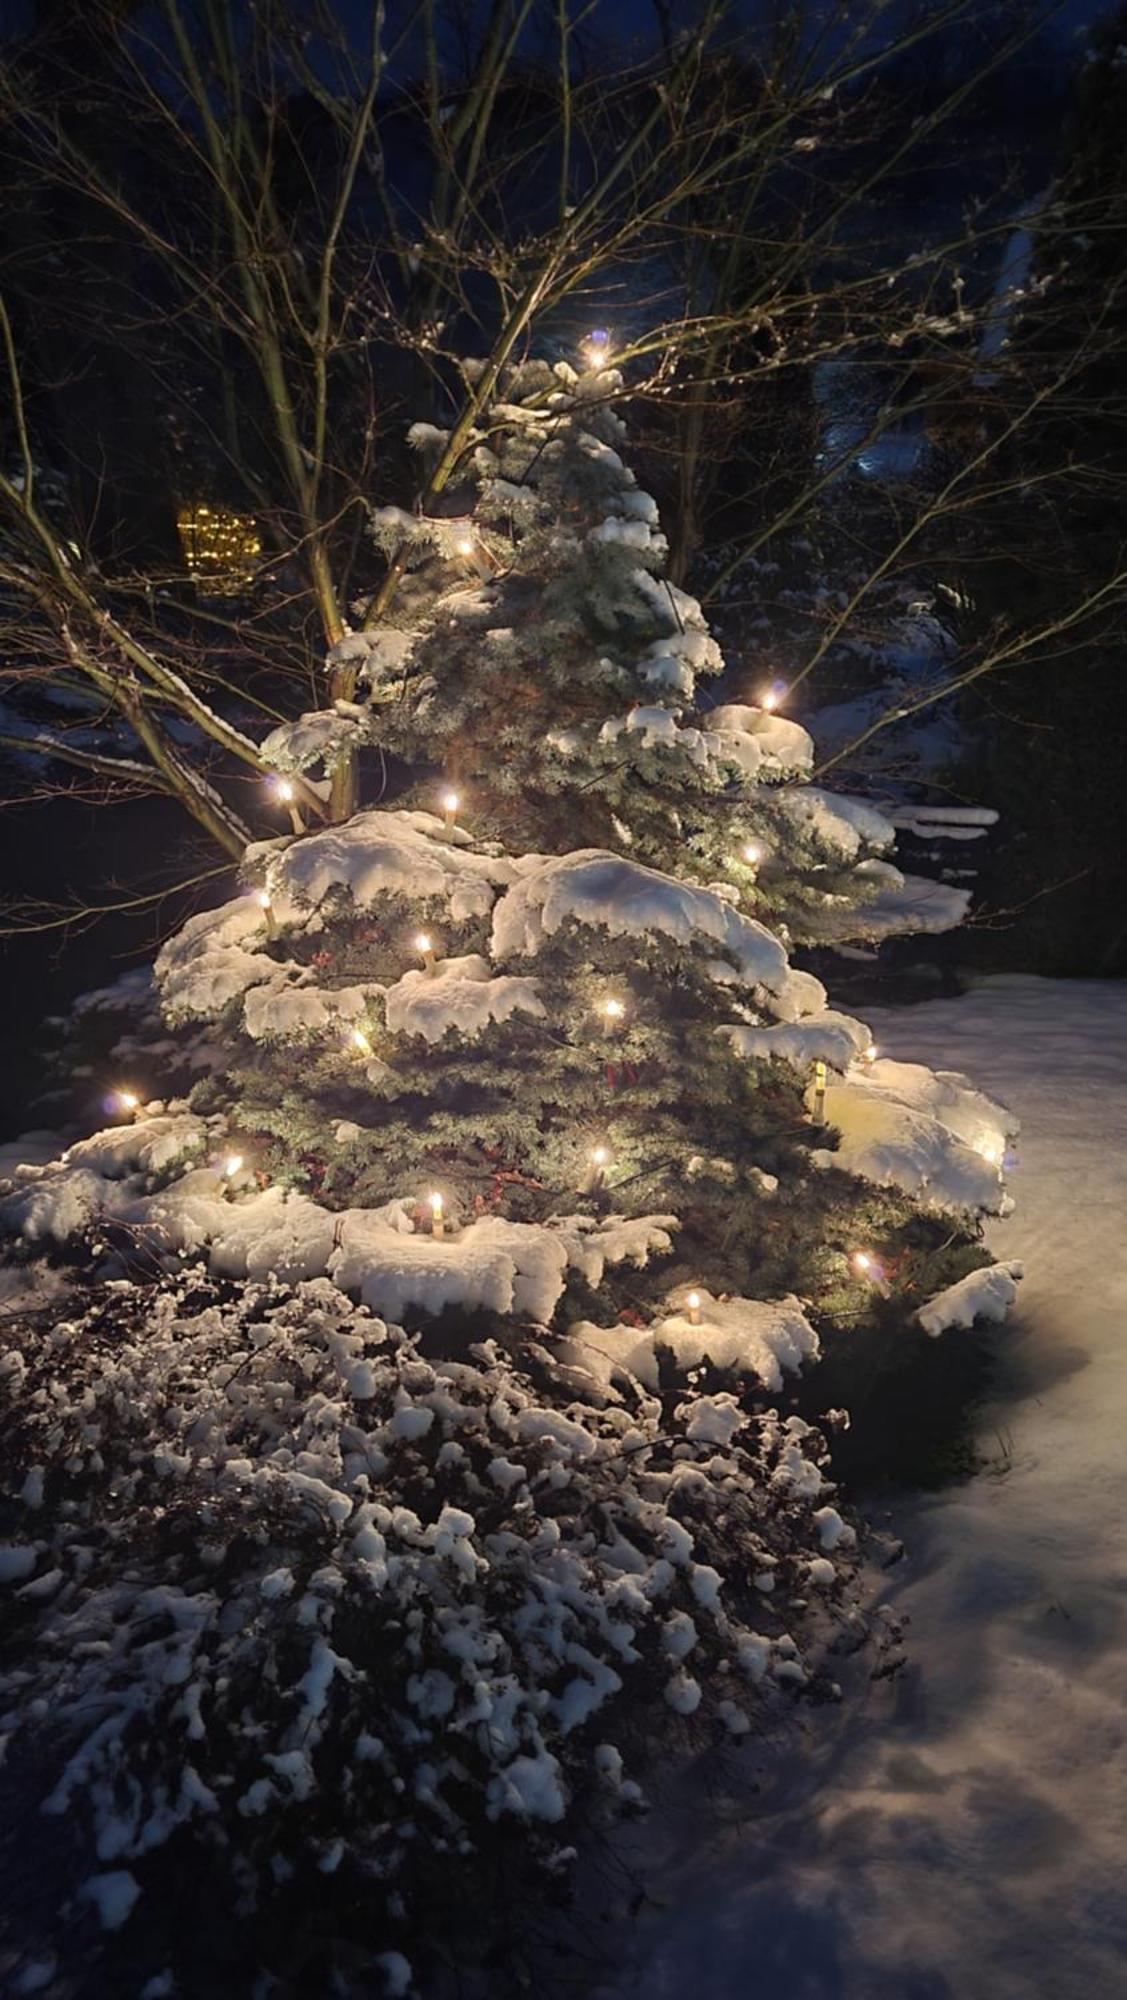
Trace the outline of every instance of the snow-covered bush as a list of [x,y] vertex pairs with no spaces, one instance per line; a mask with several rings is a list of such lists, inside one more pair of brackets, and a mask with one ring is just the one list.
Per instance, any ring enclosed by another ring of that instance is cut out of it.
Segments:
[[[87,1949],[91,1904],[112,1929],[147,1895],[168,1893],[168,1868],[229,1868],[258,1944],[294,1907],[330,1910],[342,1943],[417,1956],[440,1885],[449,1922],[504,1850],[509,1868],[559,1874],[577,1823],[638,1806],[654,1748],[687,1729],[739,1736],[800,1690],[825,1695],[826,1600],[848,1593],[855,1535],[828,1501],[823,1437],[799,1418],[685,1382],[661,1395],[556,1358],[536,1338],[445,1341],[437,1353],[318,1280],[295,1287],[218,1284],[200,1270],[150,1286],[108,1283],[16,1318],[0,1352],[4,1628],[0,1726],[25,1806],[69,1828],[74,1873],[57,1886],[86,1915],[55,1932],[57,1950]],[[163,1945],[191,1974],[191,1934]]]

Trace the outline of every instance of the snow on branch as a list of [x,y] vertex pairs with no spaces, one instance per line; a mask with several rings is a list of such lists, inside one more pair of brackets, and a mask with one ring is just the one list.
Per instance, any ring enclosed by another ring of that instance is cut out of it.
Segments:
[[786,954],[778,941],[763,925],[741,915],[719,895],[602,850],[581,850],[573,854],[534,861],[498,902],[493,914],[492,954],[498,959],[535,956],[547,940],[569,921],[617,936],[665,936],[681,944],[717,947],[730,956],[743,982],[773,988],[783,983],[787,972]]

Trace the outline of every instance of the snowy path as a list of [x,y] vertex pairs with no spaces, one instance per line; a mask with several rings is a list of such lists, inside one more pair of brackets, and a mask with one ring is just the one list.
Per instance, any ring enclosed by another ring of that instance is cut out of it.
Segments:
[[737,1836],[650,1830],[650,1889],[662,1906],[627,1928],[627,1957],[602,1995],[656,2000],[1066,2000],[1110,2000],[1127,1993],[1127,986],[999,978],[965,998],[870,1017],[888,1054],[964,1071],[1019,1110],[1024,1122],[1015,1216],[991,1233],[998,1254],[1025,1258],[1028,1272],[1011,1336],[991,1468],[964,1486],[896,1507],[888,1524],[908,1542],[909,1560],[889,1575],[889,1602],[908,1617],[909,1670],[893,1683],[878,1682],[839,1724],[810,1728],[810,1765],[772,1784]]

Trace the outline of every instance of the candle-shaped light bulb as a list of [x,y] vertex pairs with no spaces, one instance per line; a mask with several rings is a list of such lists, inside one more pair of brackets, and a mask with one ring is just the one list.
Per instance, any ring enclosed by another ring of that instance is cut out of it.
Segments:
[[292,781],[287,777],[276,775],[270,781],[271,789],[276,799],[288,808],[292,827],[296,835],[305,831],[304,824],[296,801],[297,797],[296,789]]
[[852,1263],[859,1276],[871,1283],[873,1287],[883,1298],[890,1297],[890,1289],[886,1280],[883,1267],[879,1261],[868,1252],[862,1250],[854,1253]]
[[433,940],[429,933],[419,932],[415,939],[415,948],[423,957],[426,971],[430,974],[435,973],[437,961]]
[[601,1005],[601,1011],[604,1021],[607,1034],[612,1034],[625,1015],[625,1005],[621,999],[611,996],[606,999]]
[[431,1212],[431,1229],[432,1235],[439,1238],[443,1236],[445,1227],[444,1198],[440,1192],[434,1191],[428,1197],[428,1202]]
[[444,822],[444,830],[448,833],[453,830],[460,803],[459,794],[454,790],[447,790],[442,796],[441,802]]
[[686,1315],[690,1324],[695,1325],[700,1324],[701,1310],[701,1295],[694,1290],[688,1293],[686,1301]]
[[255,892],[255,899],[260,909],[264,912],[269,912],[271,907],[271,899],[269,893],[266,889],[260,889]]
[[229,1181],[234,1179],[240,1172],[244,1166],[243,1156],[237,1153],[231,1153],[225,1160],[223,1171],[224,1177]]
[[605,1186],[606,1176],[606,1167],[611,1157],[609,1148],[604,1144],[599,1144],[592,1148],[589,1157],[589,1171],[586,1184],[586,1192],[597,1192]]
[[824,1123],[827,1080],[827,1066],[824,1060],[817,1060],[814,1065],[814,1098],[813,1115],[816,1123]]

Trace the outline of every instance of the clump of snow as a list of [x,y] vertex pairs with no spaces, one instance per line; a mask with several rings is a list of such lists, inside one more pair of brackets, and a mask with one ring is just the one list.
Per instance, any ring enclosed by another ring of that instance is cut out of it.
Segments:
[[787,969],[785,952],[775,937],[760,923],[740,915],[721,897],[624,858],[598,850],[583,850],[568,855],[536,860],[498,902],[493,913],[493,952],[495,957],[533,956],[568,921],[620,936],[662,935],[685,945],[705,945],[728,952],[745,983],[772,988],[784,980]]
[[805,1068],[818,1059],[843,1072],[871,1043],[871,1033],[865,1023],[830,1009],[825,1009],[821,1013],[793,1023],[783,1023],[770,1027],[753,1027],[739,1024],[725,1025],[721,1030],[737,1052],[750,1058],[784,1060]]
[[516,1012],[544,1019],[546,1011],[533,979],[512,975],[494,976],[488,961],[477,954],[438,961],[433,974],[413,968],[385,993],[386,1021],[390,1031],[420,1036],[433,1044],[451,1030],[465,1036],[478,1036],[489,1024],[507,1021]]
[[707,716],[709,727],[723,736],[747,739],[755,747],[756,761],[768,767],[773,774],[804,774],[813,768],[814,746],[808,733],[801,725],[779,714],[753,706],[726,704],[712,709]]
[[895,843],[895,829],[890,821],[863,800],[807,785],[780,790],[773,795],[772,806],[788,823],[799,838],[813,843],[821,851],[841,861],[854,861],[864,854],[884,852]]
[[917,1322],[930,1337],[937,1337],[952,1327],[968,1329],[979,1319],[995,1322],[1003,1321],[1016,1301],[1018,1283],[1024,1274],[1022,1262],[1010,1261],[996,1263],[971,1272],[962,1279],[933,1296],[916,1314]]
[[115,1930],[123,1927],[140,1895],[140,1887],[133,1875],[127,1870],[117,1870],[90,1876],[80,1887],[79,1894],[94,1905],[102,1927],[108,1930]]
[[[1012,1204],[1005,1192],[1001,1170],[1009,1116],[977,1093],[965,1092],[953,1078],[941,1085],[928,1070],[891,1078],[889,1071],[909,1071],[913,1066],[883,1065],[885,1073],[877,1085],[865,1074],[829,1080],[825,1095],[825,1119],[841,1136],[831,1162],[880,1185],[895,1185],[932,1206],[974,1213],[1005,1214]],[[970,1144],[950,1122],[975,1131],[979,1143]]]
[[396,894],[420,901],[433,898],[444,903],[454,921],[487,915],[499,888],[515,878],[516,863],[476,853],[442,839],[442,821],[433,815],[411,811],[360,812],[343,825],[330,828],[289,845],[276,862],[271,879],[271,893],[277,920],[283,923],[321,906],[333,891],[347,894],[356,908],[367,908],[382,895]]
[[[777,1393],[783,1386],[783,1371],[798,1372],[804,1361],[818,1358],[819,1339],[795,1296],[769,1302],[736,1297],[720,1300],[701,1290],[693,1318],[683,1290],[675,1296],[683,1307],[665,1315],[643,1330],[626,1326],[602,1327],[579,1321],[568,1330],[567,1353],[609,1387],[616,1373],[624,1372],[654,1391],[660,1384],[659,1349],[669,1350],[681,1371],[686,1372],[707,1360],[716,1368],[756,1377],[766,1389]],[[714,1411],[701,1418],[710,1426],[720,1421]]]

